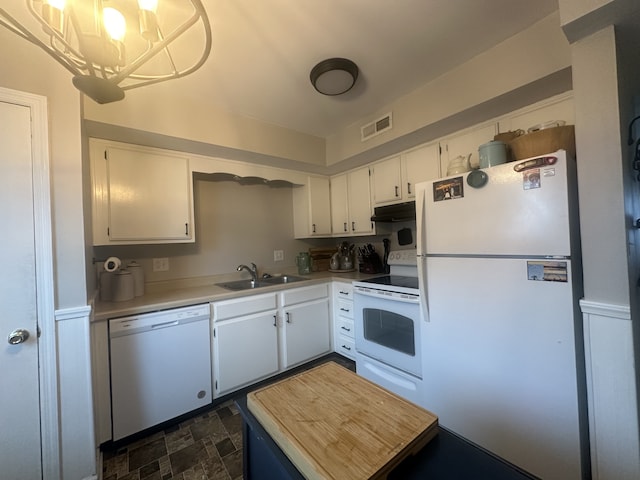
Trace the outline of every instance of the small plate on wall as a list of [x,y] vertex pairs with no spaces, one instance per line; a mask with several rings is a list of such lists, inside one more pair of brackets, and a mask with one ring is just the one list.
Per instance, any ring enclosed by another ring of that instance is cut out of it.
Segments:
[[484,186],[488,181],[488,176],[485,171],[478,169],[480,170],[472,170],[467,177],[467,181],[468,185],[474,188],[480,188]]

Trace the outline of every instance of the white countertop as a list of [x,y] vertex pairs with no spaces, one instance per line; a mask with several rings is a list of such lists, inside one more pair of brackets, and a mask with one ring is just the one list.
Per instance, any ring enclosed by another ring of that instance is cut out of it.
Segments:
[[[145,313],[173,308],[253,295],[301,287],[333,281],[344,281],[349,283],[356,280],[374,277],[383,274],[363,274],[356,271],[343,273],[325,272],[315,272],[303,276],[309,280],[239,291],[231,291],[215,284],[229,280],[220,276],[216,281],[211,276],[204,279],[190,279],[174,282],[157,289],[149,288],[146,284],[146,294],[128,301],[118,302],[105,302],[96,300],[93,321],[102,321],[113,318]],[[289,273],[297,276],[297,271]]]

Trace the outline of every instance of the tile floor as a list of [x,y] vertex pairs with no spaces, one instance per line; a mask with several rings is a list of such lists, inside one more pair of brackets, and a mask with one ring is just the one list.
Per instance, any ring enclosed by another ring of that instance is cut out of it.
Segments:
[[[234,400],[230,399],[206,411],[180,423],[116,449],[103,451],[102,480],[242,480],[242,420],[235,406]],[[293,370],[289,374],[295,373],[325,361],[334,361],[355,371],[355,363],[336,354],[332,354]],[[247,389],[238,394],[246,395]],[[280,380],[281,376],[271,381]]]

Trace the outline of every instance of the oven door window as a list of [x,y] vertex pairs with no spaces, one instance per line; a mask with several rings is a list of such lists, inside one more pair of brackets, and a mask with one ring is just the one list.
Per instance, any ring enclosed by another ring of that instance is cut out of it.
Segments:
[[410,318],[395,313],[380,309],[372,308],[363,308],[363,333],[366,340],[411,356],[415,356],[414,321]]

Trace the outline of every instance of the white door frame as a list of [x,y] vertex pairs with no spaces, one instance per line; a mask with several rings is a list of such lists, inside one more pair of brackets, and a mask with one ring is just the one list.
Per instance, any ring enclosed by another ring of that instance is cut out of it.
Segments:
[[36,308],[39,333],[38,345],[42,463],[43,480],[60,480],[60,455],[57,372],[57,360],[52,239],[48,126],[48,113],[46,97],[0,87],[0,101],[28,107],[31,111],[32,145],[32,168],[36,273]]

